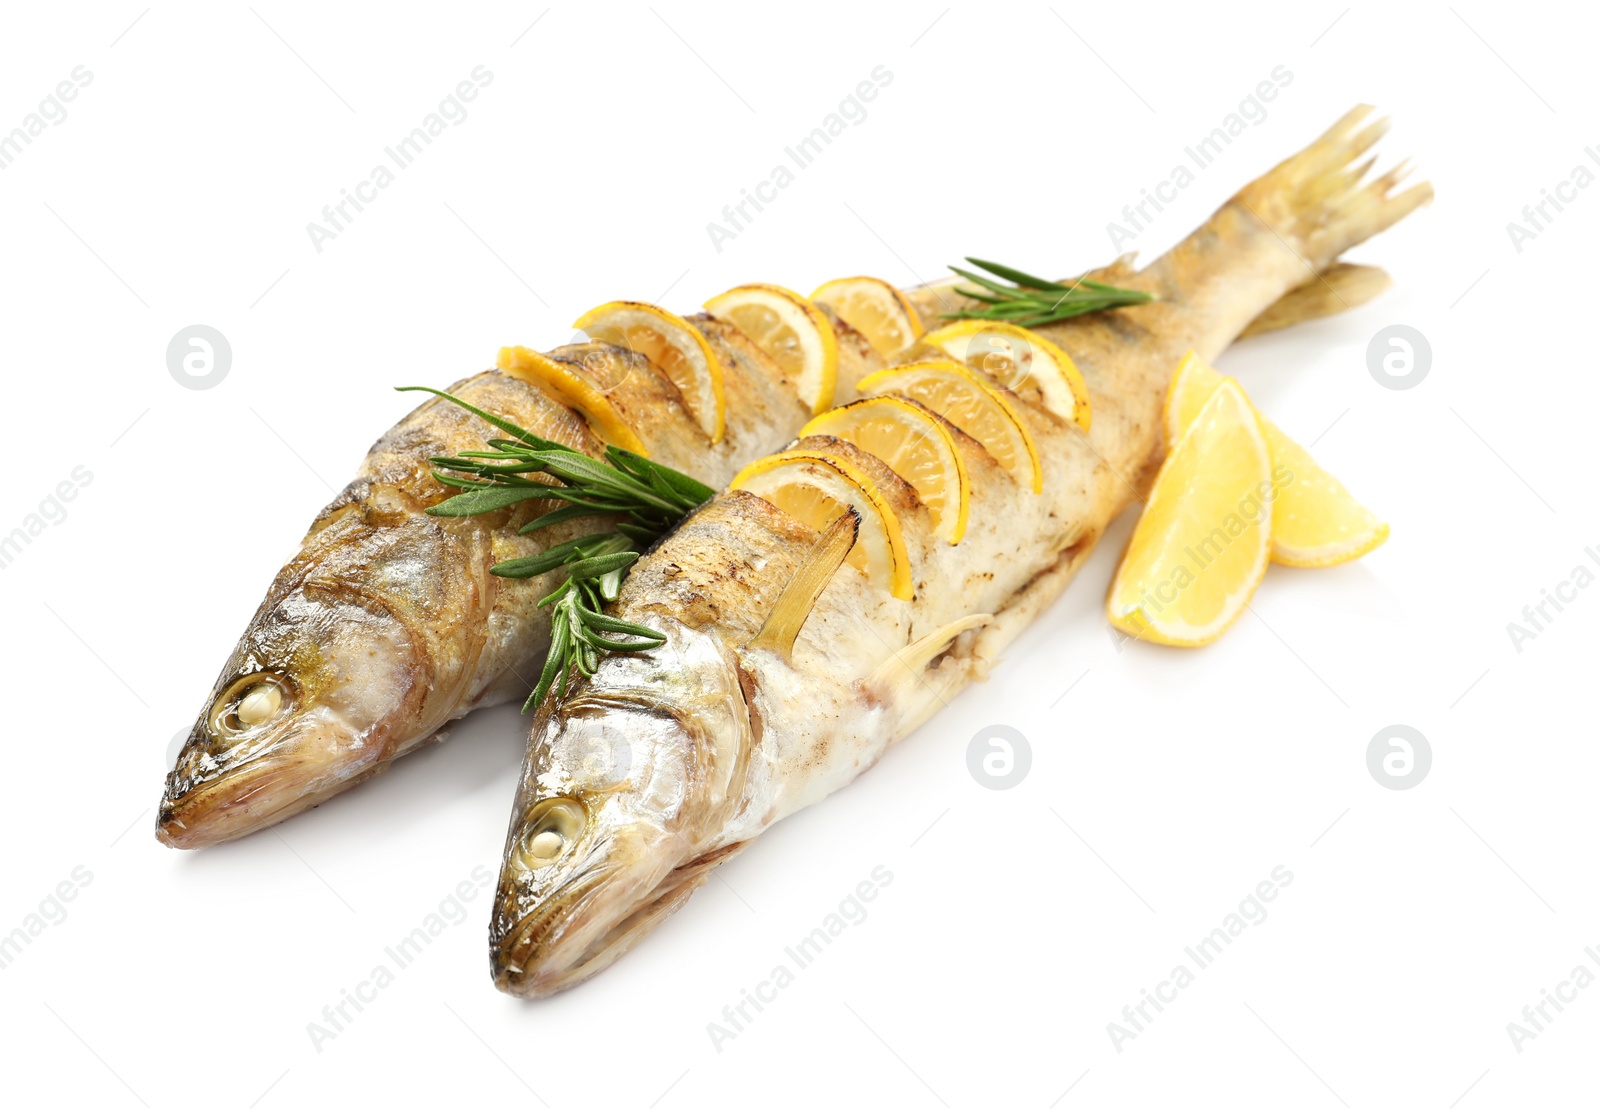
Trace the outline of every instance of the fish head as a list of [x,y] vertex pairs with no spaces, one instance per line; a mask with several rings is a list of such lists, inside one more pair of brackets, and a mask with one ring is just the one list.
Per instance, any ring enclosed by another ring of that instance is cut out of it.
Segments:
[[280,578],[231,655],[169,773],[157,819],[157,839],[175,848],[198,848],[245,835],[323,800],[358,780],[383,770],[400,743],[393,729],[410,721],[404,712],[428,686],[416,676],[413,640],[404,621],[378,596],[354,590],[349,582],[309,574]]
[[547,700],[536,719],[510,826],[491,926],[491,965],[497,987],[518,996],[541,997],[571,986],[605,967],[687,899],[713,862],[722,828],[742,800],[751,729],[734,660],[717,640],[674,623],[649,621],[669,638],[664,646],[642,655],[612,655],[561,701]]

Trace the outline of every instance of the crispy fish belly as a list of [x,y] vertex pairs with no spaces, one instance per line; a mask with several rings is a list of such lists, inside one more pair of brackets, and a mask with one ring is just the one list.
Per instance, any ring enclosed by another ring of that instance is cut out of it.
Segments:
[[[524,696],[537,678],[549,637],[549,616],[536,602],[555,587],[559,574],[517,581],[492,576],[490,566],[606,527],[595,519],[576,519],[520,537],[516,528],[555,506],[544,502],[525,503],[496,516],[449,519],[424,514],[452,491],[434,479],[427,458],[475,449],[500,432],[446,401],[432,399],[378,440],[352,483],[323,511],[275,581],[226,664],[167,779],[156,834],[167,845],[191,849],[231,839],[284,819],[384,770],[393,759],[436,737],[441,727],[475,708]],[[599,343],[566,346],[548,355],[605,396],[656,461],[720,487],[744,464],[790,440],[809,415],[776,365],[733,326],[703,315],[692,318],[723,367],[727,430],[715,445],[692,420],[676,387],[653,364],[631,351]],[[451,393],[536,433],[598,458],[605,447],[584,416],[533,381],[495,369],[457,383]],[[880,363],[857,333],[835,320],[849,383]]]
[[1357,109],[1310,147],[1240,192],[1191,236],[1143,272],[1114,267],[1108,281],[1158,293],[1159,302],[1083,317],[1040,330],[1074,359],[1092,391],[1093,418],[1088,433],[1047,411],[1030,388],[1019,392],[1018,406],[1039,448],[1045,475],[1041,495],[1030,492],[966,439],[972,496],[967,535],[955,546],[939,541],[915,492],[878,459],[833,438],[818,443],[871,477],[900,519],[914,577],[914,599],[898,600],[847,564],[831,576],[788,654],[755,637],[785,591],[825,549],[817,532],[750,493],[728,490],[697,512],[633,568],[615,608],[619,615],[665,632],[667,644],[648,654],[612,657],[536,718],[514,808],[491,926],[491,966],[498,987],[514,994],[539,997],[569,987],[607,966],[686,900],[711,869],[779,820],[849,783],[967,682],[984,675],[1001,650],[1062,591],[1113,518],[1135,498],[1160,461],[1160,406],[1171,371],[1190,347],[1210,360],[1263,312],[1351,247],[1395,222],[1432,196],[1425,183],[1395,195],[1396,174],[1365,184],[1351,164],[1383,132]]

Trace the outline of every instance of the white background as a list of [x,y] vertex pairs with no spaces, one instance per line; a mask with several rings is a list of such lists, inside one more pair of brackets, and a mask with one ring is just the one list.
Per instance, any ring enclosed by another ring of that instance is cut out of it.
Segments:
[[[1600,991],[1587,990],[1518,1054],[1506,1026],[1599,946],[1593,650],[1600,589],[1590,589],[1519,653],[1505,628],[1600,544],[1589,459],[1596,404],[1592,269],[1600,190],[1588,189],[1518,254],[1505,228],[1600,142],[1591,81],[1593,29],[1574,11],[1462,5],[1045,5],[553,6],[365,12],[266,0],[246,5],[11,6],[0,28],[0,129],[9,130],[79,64],[94,80],[0,176],[8,462],[0,535],[19,525],[77,465],[94,480],[0,577],[8,722],[0,934],[18,926],[80,864],[93,880],[0,976],[0,1091],[18,1112],[74,1099],[95,1111],[382,1108],[641,1110],[1033,1111],[1498,1112],[1591,1107]],[[1115,649],[1100,608],[1128,520],[987,683],[968,692],[855,785],[774,829],[629,957],[579,990],[531,1005],[502,996],[487,979],[487,893],[320,1053],[306,1030],[479,865],[496,869],[526,723],[509,708],[487,713],[375,782],[266,834],[193,855],[161,848],[150,834],[171,738],[189,723],[276,568],[373,439],[413,404],[391,385],[446,382],[488,366],[500,344],[558,345],[582,310],[609,298],[661,299],[681,311],[740,281],[800,288],[862,272],[910,285],[970,253],[1064,275],[1109,259],[1108,225],[1280,64],[1294,81],[1137,242],[1147,260],[1361,99],[1394,116],[1385,161],[1412,156],[1438,189],[1438,202],[1352,256],[1392,271],[1395,290],[1358,312],[1244,344],[1221,358],[1262,408],[1394,525],[1386,547],[1343,569],[1270,572],[1249,616],[1210,650]],[[895,78],[854,126],[720,254],[704,228],[880,64]],[[304,229],[479,64],[495,77],[449,131],[319,254]],[[719,1054],[706,1029],[879,864],[894,876],[867,914]],[[1106,1028],[1280,864],[1294,875],[1267,913],[1119,1054]],[[1391,322],[1423,330],[1434,364],[1418,388],[1388,391],[1367,373],[1367,341]],[[228,336],[234,364],[218,388],[186,391],[164,364],[172,335],[199,322]],[[968,741],[1000,722],[1031,740],[1032,770],[1014,791],[986,791],[967,772]],[[1431,741],[1433,768],[1414,790],[1387,790],[1367,770],[1368,740],[1398,722]]]

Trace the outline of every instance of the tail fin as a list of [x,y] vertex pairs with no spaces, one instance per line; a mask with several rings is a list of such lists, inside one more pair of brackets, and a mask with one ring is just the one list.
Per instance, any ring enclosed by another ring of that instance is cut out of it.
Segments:
[[1398,193],[1392,192],[1409,171],[1404,163],[1365,184],[1361,182],[1375,159],[1351,165],[1389,129],[1385,118],[1362,124],[1373,110],[1369,105],[1357,105],[1313,143],[1240,191],[1233,200],[1280,236],[1319,272],[1345,251],[1394,224],[1433,198],[1432,185],[1422,181]]

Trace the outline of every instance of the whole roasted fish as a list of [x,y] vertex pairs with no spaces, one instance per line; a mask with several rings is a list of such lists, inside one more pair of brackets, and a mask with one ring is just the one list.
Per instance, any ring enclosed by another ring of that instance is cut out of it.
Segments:
[[665,633],[667,643],[650,653],[612,657],[536,716],[513,812],[490,930],[492,972],[499,988],[523,996],[544,996],[587,978],[616,959],[683,903],[712,870],[776,822],[851,782],[967,681],[982,677],[997,656],[1066,586],[1113,518],[1147,485],[1161,454],[1159,413],[1170,373],[1188,349],[1209,361],[1285,294],[1301,287],[1302,316],[1318,313],[1311,275],[1432,198],[1426,183],[1396,193],[1398,172],[1362,184],[1365,168],[1350,166],[1384,131],[1359,107],[1306,149],[1241,191],[1186,240],[1142,272],[1120,265],[1095,278],[1159,295],[1159,301],[1040,328],[1077,363],[1091,392],[1094,419],[1088,432],[1048,411],[1033,387],[1019,387],[1016,406],[1037,445],[1045,477],[1037,495],[981,452],[971,454],[971,508],[965,536],[955,546],[940,540],[915,490],[871,455],[831,438],[822,447],[870,477],[899,518],[915,581],[915,597],[904,601],[840,560],[836,528],[820,533],[748,491],[725,491],[692,515],[634,567],[615,606],[616,615]]
[[[469,710],[525,696],[532,688],[549,641],[550,616],[536,604],[561,577],[509,580],[490,575],[491,566],[606,527],[592,519],[576,519],[519,537],[517,528],[555,505],[535,501],[490,517],[438,518],[425,513],[453,491],[435,479],[428,458],[477,449],[498,430],[452,404],[434,399],[412,412],[374,444],[354,481],[316,518],[295,556],[283,567],[225,665],[166,781],[156,836],[171,847],[196,848],[235,838],[300,812],[379,772]],[[595,342],[566,346],[548,354],[578,382],[602,394],[651,459],[720,487],[746,462],[787,442],[809,415],[776,364],[737,329],[705,314],[690,319],[721,365],[727,408],[726,430],[715,443],[694,421],[674,383],[648,360],[627,349]],[[586,415],[531,378],[503,367],[468,378],[450,389],[457,397],[544,437],[599,458],[605,445]],[[883,363],[860,335],[835,317],[842,384]]]

